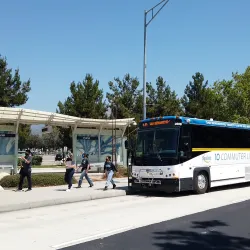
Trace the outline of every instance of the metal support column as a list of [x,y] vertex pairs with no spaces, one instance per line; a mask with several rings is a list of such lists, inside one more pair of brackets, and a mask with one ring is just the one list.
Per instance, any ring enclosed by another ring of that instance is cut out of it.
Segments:
[[76,121],[74,128],[72,132],[72,142],[73,146],[72,144],[73,152],[73,156],[75,163],[76,167],[77,165],[77,154],[76,150],[77,152],[76,147],[76,133],[77,127],[78,125]]
[[18,141],[19,135],[18,137],[19,126],[20,120],[23,113],[23,110],[21,110],[18,116],[17,123],[16,122],[15,137],[15,150],[14,154],[15,153],[13,166],[12,173],[12,174],[16,174],[17,173],[18,161]]
[[101,162],[101,136],[102,126],[100,126],[98,136],[98,162]]

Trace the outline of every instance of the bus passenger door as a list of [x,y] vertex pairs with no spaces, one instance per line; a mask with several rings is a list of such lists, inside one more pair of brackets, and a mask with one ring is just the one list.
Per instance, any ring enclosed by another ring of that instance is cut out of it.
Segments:
[[182,136],[180,140],[179,153],[180,165],[181,163],[179,177],[182,178],[189,178],[193,176],[193,169],[189,160],[191,159],[192,155],[191,138],[188,136]]
[[185,162],[191,158],[192,151],[191,150],[191,138],[188,136],[182,136],[180,140],[179,152],[179,156],[180,162],[181,163]]

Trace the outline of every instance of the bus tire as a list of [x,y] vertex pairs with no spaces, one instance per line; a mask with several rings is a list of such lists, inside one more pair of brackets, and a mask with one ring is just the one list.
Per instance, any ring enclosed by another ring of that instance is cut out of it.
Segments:
[[196,194],[202,194],[206,193],[206,192],[208,189],[209,184],[208,181],[208,174],[204,171],[202,171],[198,173],[195,178],[195,185],[194,190]]

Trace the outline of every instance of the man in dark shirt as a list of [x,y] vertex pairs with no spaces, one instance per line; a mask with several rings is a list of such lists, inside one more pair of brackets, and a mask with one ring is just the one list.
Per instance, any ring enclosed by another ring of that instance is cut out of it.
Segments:
[[28,183],[28,189],[25,191],[31,191],[32,189],[31,175],[32,159],[31,152],[28,148],[25,153],[25,157],[19,157],[22,161],[22,165],[20,171],[20,177],[19,186],[17,190],[18,191],[22,191],[23,183],[25,177],[27,177]]
[[117,170],[116,166],[112,163],[111,158],[111,156],[107,156],[106,159],[105,163],[104,164],[104,173],[106,174],[107,178],[106,184],[104,190],[108,190],[107,189],[110,183],[113,185],[113,189],[117,188],[116,187],[116,186],[113,180],[114,171],[118,172],[117,171]]
[[82,183],[84,176],[88,182],[90,186],[88,187],[92,187],[94,186],[93,183],[88,174],[88,172],[90,168],[90,166],[88,158],[88,154],[84,154],[84,156],[82,160],[81,167],[82,167],[81,172],[82,172],[78,183],[78,188],[81,188]]

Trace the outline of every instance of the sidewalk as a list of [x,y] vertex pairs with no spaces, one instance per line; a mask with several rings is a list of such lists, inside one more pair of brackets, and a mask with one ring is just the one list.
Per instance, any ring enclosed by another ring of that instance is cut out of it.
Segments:
[[90,188],[88,184],[85,179],[81,189],[74,188],[78,185],[75,184],[70,192],[66,192],[67,186],[68,185],[62,186],[35,188],[29,192],[15,192],[11,190],[0,191],[0,213],[41,207],[58,205],[63,204],[99,199],[115,197],[120,196],[125,196],[127,188],[127,178],[114,179],[117,187],[114,191],[111,184],[107,191],[102,191],[105,185],[105,181],[100,181],[94,182],[94,187]]

